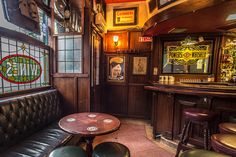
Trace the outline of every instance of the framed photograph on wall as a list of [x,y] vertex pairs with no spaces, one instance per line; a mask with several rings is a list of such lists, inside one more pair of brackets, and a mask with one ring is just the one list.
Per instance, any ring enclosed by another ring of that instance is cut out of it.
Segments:
[[130,8],[125,8],[113,9],[113,25],[116,26],[121,26],[132,25],[136,25],[137,23],[137,7],[134,7]]
[[177,0],[157,0],[158,8],[159,9],[164,7],[176,1]]
[[135,75],[146,75],[147,73],[147,57],[133,57],[133,67],[132,74]]
[[107,81],[110,82],[125,82],[125,56],[107,56]]

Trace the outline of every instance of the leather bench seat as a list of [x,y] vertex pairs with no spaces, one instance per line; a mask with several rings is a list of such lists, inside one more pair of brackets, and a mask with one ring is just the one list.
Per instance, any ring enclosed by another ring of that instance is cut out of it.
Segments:
[[52,150],[60,146],[65,145],[74,145],[78,141],[80,137],[71,135],[65,132],[59,128],[58,122],[62,115],[62,110],[60,97],[58,91],[54,89],[43,91],[26,95],[21,96],[17,96],[10,98],[0,100],[0,157],[45,157],[49,155]]
[[44,157],[49,155],[52,150],[61,145],[62,145],[68,141],[72,138],[72,135],[61,130],[56,122],[48,127],[32,135],[16,145],[15,145],[7,150],[1,155],[0,156],[5,157]]

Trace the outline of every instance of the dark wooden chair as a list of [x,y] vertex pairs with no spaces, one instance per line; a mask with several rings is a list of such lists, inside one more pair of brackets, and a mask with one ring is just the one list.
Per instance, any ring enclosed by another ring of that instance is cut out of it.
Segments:
[[178,144],[176,155],[176,157],[178,157],[179,154],[181,150],[186,150],[190,148],[188,147],[187,146],[187,145],[189,141],[190,129],[193,123],[194,124],[199,124],[203,125],[204,133],[204,148],[205,150],[209,150],[210,148],[210,142],[211,126],[210,122],[216,117],[216,113],[208,110],[207,109],[193,108],[188,108],[183,110],[183,114],[185,118],[185,122],[184,127],[182,131],[180,142]]

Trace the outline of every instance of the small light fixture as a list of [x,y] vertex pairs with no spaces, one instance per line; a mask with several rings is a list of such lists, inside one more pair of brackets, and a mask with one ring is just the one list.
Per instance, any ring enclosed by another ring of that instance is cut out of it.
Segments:
[[114,47],[117,47],[118,45],[119,40],[119,36],[115,35],[116,36],[113,36]]
[[70,24],[69,23],[71,15],[71,12],[69,4],[70,6],[70,4],[69,0],[67,0],[66,3],[64,10],[64,19],[65,27],[68,28]]

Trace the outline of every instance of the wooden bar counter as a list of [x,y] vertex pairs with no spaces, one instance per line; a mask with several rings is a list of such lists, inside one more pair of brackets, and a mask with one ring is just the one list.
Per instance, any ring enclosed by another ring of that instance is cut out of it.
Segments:
[[[166,138],[172,140],[179,139],[184,122],[182,114],[183,109],[191,107],[204,108],[217,112],[219,115],[215,121],[213,127],[216,133],[218,126],[219,122],[228,121],[231,115],[236,115],[236,86],[232,84],[212,82],[212,83],[174,83],[164,83],[153,83],[150,85],[143,87],[147,90],[152,94],[152,121],[155,135],[161,135]],[[201,126],[195,126],[192,130],[192,137],[191,139],[194,144],[201,144],[203,131]]]

